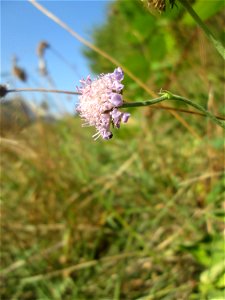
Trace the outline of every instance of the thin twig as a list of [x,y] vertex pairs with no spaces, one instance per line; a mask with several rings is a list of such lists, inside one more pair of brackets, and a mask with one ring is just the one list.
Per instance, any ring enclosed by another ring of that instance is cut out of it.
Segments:
[[39,92],[54,93],[69,94],[76,95],[80,95],[80,93],[79,92],[75,92],[63,90],[48,89],[42,88],[16,88],[18,89],[13,89],[7,90],[7,93],[14,92]]
[[[157,106],[159,105],[155,105],[150,108],[152,109],[158,109],[171,110],[180,112],[190,114],[192,114],[200,116],[205,117],[205,114],[199,112],[191,111],[193,110],[188,110],[177,108],[172,107],[163,105]],[[215,115],[216,118],[221,120],[225,120],[225,117],[217,115]]]

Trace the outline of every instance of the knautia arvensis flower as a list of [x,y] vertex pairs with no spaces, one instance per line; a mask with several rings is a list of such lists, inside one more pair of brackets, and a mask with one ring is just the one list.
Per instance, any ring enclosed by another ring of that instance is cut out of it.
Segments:
[[98,132],[92,136],[96,141],[100,136],[106,140],[111,139],[113,135],[110,129],[111,125],[116,128],[120,128],[121,122],[125,123],[128,121],[130,114],[122,112],[118,109],[123,103],[122,90],[124,86],[121,82],[124,78],[124,74],[121,68],[119,67],[114,70],[114,73],[102,74],[92,81],[89,75],[86,80],[80,80],[81,87],[76,88],[80,94],[79,99],[79,103],[76,109],[80,116],[85,122],[82,126],[94,126]]

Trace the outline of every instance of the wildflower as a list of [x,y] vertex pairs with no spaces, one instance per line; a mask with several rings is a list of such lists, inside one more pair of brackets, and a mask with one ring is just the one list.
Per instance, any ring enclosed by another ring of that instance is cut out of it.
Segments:
[[123,80],[124,76],[123,70],[119,67],[114,70],[114,73],[105,74],[101,74],[97,79],[93,80],[88,75],[87,79],[80,80],[81,87],[77,88],[78,92],[82,95],[79,96],[79,103],[76,110],[79,114],[85,121],[84,126],[95,126],[97,131],[93,136],[95,140],[101,136],[102,138],[107,140],[112,138],[113,135],[110,129],[111,125],[116,128],[120,128],[120,122],[126,123],[128,121],[130,114],[119,111],[118,108],[123,105],[122,90],[124,86],[121,82]]

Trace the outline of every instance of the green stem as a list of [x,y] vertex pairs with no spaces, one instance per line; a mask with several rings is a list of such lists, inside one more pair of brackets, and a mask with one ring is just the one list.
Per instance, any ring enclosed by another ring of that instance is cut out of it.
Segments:
[[187,0],[179,0],[180,2],[185,8],[195,21],[199,26],[205,33],[214,46],[220,54],[224,59],[225,61],[225,49],[221,42],[217,40],[205,24],[200,18],[197,14],[193,9],[191,5],[189,4]]
[[121,108],[130,107],[148,106],[167,100],[179,101],[189,105],[204,113],[204,115],[211,119],[212,121],[221,127],[225,129],[225,122],[222,121],[218,119],[211,113],[202,106],[186,98],[171,93],[166,91],[167,92],[163,92],[161,97],[145,101],[128,103],[129,102],[124,103],[121,107]]

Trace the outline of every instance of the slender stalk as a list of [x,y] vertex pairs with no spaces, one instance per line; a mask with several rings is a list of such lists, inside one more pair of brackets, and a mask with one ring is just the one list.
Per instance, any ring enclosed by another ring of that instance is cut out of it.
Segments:
[[162,102],[163,101],[168,100],[168,96],[167,95],[163,95],[163,96],[153,99],[144,101],[134,102],[127,102],[122,105],[121,108],[133,107],[148,106],[158,103]]
[[[152,108],[158,109],[162,109],[181,112],[198,115],[201,116],[208,116],[207,113],[211,114],[217,121],[221,120],[225,121],[225,117],[213,115],[201,106],[187,99],[177,95],[175,95],[169,92],[164,92],[162,96],[161,97],[150,100],[138,102],[124,102],[122,108],[128,107],[132,107],[147,106],[155,104],[161,102],[165,100],[177,100],[185,102],[190,105],[194,107],[203,112],[203,113],[196,112],[194,111],[176,108],[165,106],[155,106]],[[13,89],[7,90],[5,87],[5,90],[4,95],[13,92],[38,92],[55,93],[59,93],[75,95],[80,95],[80,93],[79,92],[75,92],[63,90],[48,89],[40,88],[23,88]],[[173,97],[175,99],[169,99],[169,97]],[[0,88],[4,86],[0,85]]]
[[62,90],[49,89],[39,88],[16,88],[18,89],[13,89],[7,90],[7,93],[14,92],[39,92],[54,93],[69,94],[76,95],[80,95],[80,93],[79,92],[75,92]]
[[[169,110],[177,111],[178,112],[190,114],[197,115],[203,117],[205,117],[205,114],[200,112],[192,111],[194,110],[189,110],[178,108],[162,105],[154,105],[156,106],[152,106],[152,109]],[[219,116],[220,115],[215,115],[216,118],[220,120],[225,120],[225,117]]]
[[187,0],[179,0],[180,2],[192,17],[199,26],[205,33],[214,46],[220,54],[224,59],[225,61],[225,49],[221,42],[217,40],[209,29],[206,25],[200,18],[197,14],[193,9],[191,5],[189,4]]
[[178,95],[171,94],[172,98],[167,99],[170,100],[177,100],[185,103],[193,107],[202,112],[215,123],[225,129],[225,122],[223,122],[217,119],[212,113],[207,110],[202,106],[197,103],[193,102],[190,100],[186,98],[182,97]]
[[125,103],[120,107],[122,108],[129,107],[133,107],[148,106],[156,104],[166,100],[179,101],[191,106],[202,112],[205,116],[209,118],[215,123],[221,127],[225,129],[225,122],[224,122],[220,120],[215,116],[207,110],[202,106],[188,99],[178,95],[173,94],[169,92],[163,92],[161,96],[157,98],[145,101],[138,102],[134,102],[130,103],[129,102]]

